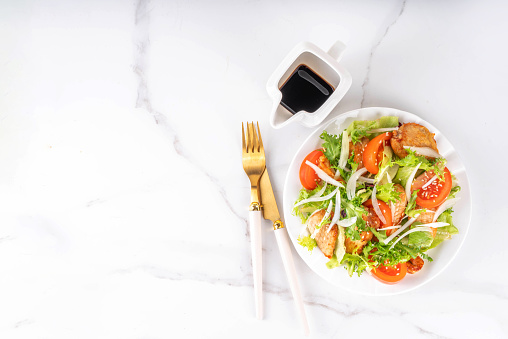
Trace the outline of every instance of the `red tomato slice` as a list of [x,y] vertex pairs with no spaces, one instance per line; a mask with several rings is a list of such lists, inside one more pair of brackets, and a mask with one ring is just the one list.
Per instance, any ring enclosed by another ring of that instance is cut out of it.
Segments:
[[381,265],[376,268],[372,269],[371,273],[375,278],[383,283],[388,284],[395,284],[401,281],[405,277],[407,272],[407,268],[406,263],[400,263],[393,266],[387,266]]
[[363,153],[363,163],[366,168],[369,172],[373,174],[377,174],[379,170],[379,166],[378,155],[383,148],[384,142],[385,141],[390,139],[392,135],[389,131],[385,133],[381,134],[371,140],[367,145]]
[[[391,209],[390,208],[384,201],[378,200],[378,205],[387,223],[383,223],[382,228],[390,226],[394,225],[393,224]],[[364,206],[368,207],[373,208],[373,204],[371,198],[363,203]],[[389,236],[395,230],[391,229],[386,231],[386,234]]]
[[301,165],[299,174],[301,183],[305,189],[312,190],[316,188],[317,184],[320,180],[318,176],[312,168],[306,164],[306,160],[317,165],[319,157],[324,153],[319,149],[308,154],[303,161]]
[[420,189],[417,195],[416,202],[418,205],[424,208],[431,208],[436,207],[446,200],[451,190],[452,186],[452,180],[450,171],[445,167],[444,172],[444,176],[445,180],[444,182],[438,179],[434,180],[431,184],[426,187],[422,189],[422,187],[436,174],[431,170],[427,171],[415,179],[411,187],[412,191]]

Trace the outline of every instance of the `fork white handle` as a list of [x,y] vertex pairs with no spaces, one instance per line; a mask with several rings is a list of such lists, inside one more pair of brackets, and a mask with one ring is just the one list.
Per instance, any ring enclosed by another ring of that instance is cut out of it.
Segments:
[[262,245],[261,222],[261,211],[249,211],[249,220],[251,243],[252,260],[253,274],[254,286],[255,306],[257,319],[263,319],[263,307],[262,284]]
[[297,309],[302,325],[304,333],[307,337],[309,334],[309,327],[305,312],[303,300],[300,291],[293,259],[291,251],[289,244],[288,234],[286,228],[280,228],[274,230],[281,255],[283,263],[289,283],[290,287]]

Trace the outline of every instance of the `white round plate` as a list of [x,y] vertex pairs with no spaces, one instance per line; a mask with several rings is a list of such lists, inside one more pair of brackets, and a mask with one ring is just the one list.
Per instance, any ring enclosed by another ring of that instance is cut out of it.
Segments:
[[[285,183],[283,195],[283,206],[286,225],[290,237],[298,253],[311,269],[323,278],[333,284],[349,291],[365,295],[373,295],[377,296],[399,294],[413,290],[428,282],[444,270],[452,261],[460,249],[468,232],[471,216],[472,203],[470,192],[470,187],[465,168],[453,146],[439,130],[414,114],[390,108],[377,108],[373,107],[355,110],[345,113],[330,121],[327,125],[320,127],[311,134],[296,153],[289,167]],[[329,269],[325,266],[328,260],[317,247],[311,252],[299,245],[296,240],[304,227],[299,218],[292,215],[292,207],[302,187],[299,178],[299,168],[306,155],[321,146],[322,141],[319,137],[323,130],[333,134],[341,133],[353,120],[372,120],[387,115],[398,116],[400,122],[405,123],[412,122],[420,124],[428,128],[434,134],[439,151],[447,160],[447,168],[457,177],[461,190],[457,196],[461,198],[454,207],[453,221],[455,226],[459,229],[459,234],[453,236],[453,238],[442,243],[438,247],[427,252],[435,261],[426,262],[422,270],[416,274],[408,275],[400,282],[394,285],[387,285],[379,282],[365,272],[359,277],[355,274],[351,278],[342,266],[334,269]]]

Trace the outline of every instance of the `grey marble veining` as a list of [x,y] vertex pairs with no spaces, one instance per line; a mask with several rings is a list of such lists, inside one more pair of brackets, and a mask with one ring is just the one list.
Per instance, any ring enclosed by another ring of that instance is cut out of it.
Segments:
[[407,0],[403,0],[400,6],[400,10],[398,12],[387,26],[382,35],[375,43],[372,48],[369,56],[366,75],[361,87],[363,92],[362,97],[360,104],[360,107],[366,107],[365,104],[366,88],[369,83],[369,77],[371,70],[371,66],[372,60],[375,54],[377,49],[394,25],[396,24],[398,20],[403,14],[406,4]]

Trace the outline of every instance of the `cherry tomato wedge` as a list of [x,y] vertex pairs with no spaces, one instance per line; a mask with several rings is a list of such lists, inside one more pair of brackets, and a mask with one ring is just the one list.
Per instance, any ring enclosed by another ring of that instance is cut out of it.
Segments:
[[306,164],[306,161],[316,164],[318,163],[318,159],[323,155],[323,152],[319,149],[308,154],[303,161],[301,165],[299,174],[301,183],[305,189],[312,190],[316,188],[317,184],[320,180],[316,173],[311,167]]
[[383,283],[388,284],[395,284],[401,281],[405,277],[407,272],[407,268],[406,263],[400,263],[393,266],[387,266],[381,265],[376,268],[372,269],[371,273],[376,279]]
[[369,172],[373,174],[377,174],[379,170],[378,164],[379,164],[378,158],[378,154],[382,151],[384,145],[384,141],[390,140],[392,135],[390,132],[386,132],[377,136],[370,141],[367,145],[363,153],[363,163],[366,168]]
[[[382,214],[384,217],[387,223],[383,223],[382,228],[385,227],[392,226],[393,224],[391,209],[390,208],[384,201],[378,200],[378,205],[380,209]],[[371,198],[363,203],[364,206],[371,208],[373,208],[373,204]],[[386,234],[389,236],[395,230],[391,229],[386,231]]]
[[451,190],[452,186],[452,179],[450,171],[445,167],[444,172],[444,182],[438,179],[435,180],[430,184],[424,188],[421,188],[436,174],[431,170],[427,171],[415,179],[411,187],[412,191],[420,189],[417,195],[416,202],[418,205],[424,208],[431,208],[436,207],[446,200]]

